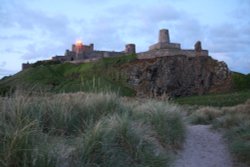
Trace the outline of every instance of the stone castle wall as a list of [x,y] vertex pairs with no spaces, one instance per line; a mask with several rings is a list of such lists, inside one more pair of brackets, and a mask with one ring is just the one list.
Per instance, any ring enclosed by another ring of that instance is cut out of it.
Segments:
[[106,57],[112,57],[125,55],[125,52],[121,52],[107,51],[91,51],[89,52],[84,52],[78,55],[74,54],[68,54],[64,56],[58,56],[52,57],[52,60],[56,61],[60,61],[64,62],[65,61],[76,61],[80,60],[95,59],[95,60]]
[[33,64],[27,63],[22,63],[22,70],[30,68],[32,65]]
[[85,59],[98,58],[111,57],[120,56],[125,54],[124,52],[120,52],[104,51],[91,51],[93,52],[89,52],[83,53],[81,56],[80,54],[78,59],[80,59],[78,60]]
[[142,52],[137,54],[138,59],[150,59],[160,57],[172,56],[183,55],[190,57],[201,56],[208,56],[208,51],[206,50],[202,50],[201,52],[197,52],[194,50],[185,50],[169,49],[160,49],[158,50],[151,50],[146,52]]
[[162,48],[177,49],[181,49],[181,48],[180,44],[176,43],[158,43],[156,44],[155,44],[149,47],[149,50],[162,49]]

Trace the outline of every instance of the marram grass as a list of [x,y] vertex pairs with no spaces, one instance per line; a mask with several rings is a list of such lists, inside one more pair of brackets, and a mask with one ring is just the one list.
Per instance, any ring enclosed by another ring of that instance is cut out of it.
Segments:
[[183,140],[185,130],[179,112],[179,108],[173,105],[162,102],[158,102],[149,100],[144,102],[128,102],[114,93],[101,93],[97,94],[89,93],[83,93],[47,95],[25,95],[21,93],[13,96],[0,99],[0,166],[7,167],[56,167],[62,166],[66,167],[77,166],[104,166],[108,167],[117,166],[152,166],[157,167],[166,166],[170,166],[174,150],[180,146]]

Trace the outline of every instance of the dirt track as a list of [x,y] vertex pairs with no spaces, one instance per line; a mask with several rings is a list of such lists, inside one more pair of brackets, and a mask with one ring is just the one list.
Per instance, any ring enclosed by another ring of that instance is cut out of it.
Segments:
[[222,135],[217,132],[210,130],[210,126],[206,125],[196,125],[194,126],[188,126],[187,131],[187,135],[186,142],[185,142],[183,150],[179,153],[177,160],[174,165],[174,167],[232,167],[233,163],[231,159],[230,154],[222,138]]

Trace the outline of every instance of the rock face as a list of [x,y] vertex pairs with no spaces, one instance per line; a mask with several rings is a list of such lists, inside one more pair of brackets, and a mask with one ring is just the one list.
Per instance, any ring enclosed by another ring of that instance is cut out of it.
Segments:
[[199,95],[207,93],[216,92],[225,92],[231,89],[232,83],[231,74],[227,66],[224,62],[219,62],[213,59],[209,56],[202,56],[190,57],[183,55],[177,55],[175,56],[169,56],[150,59],[143,59],[128,63],[122,66],[124,72],[128,79],[128,83],[136,90],[138,96],[147,97],[173,97],[195,95]]

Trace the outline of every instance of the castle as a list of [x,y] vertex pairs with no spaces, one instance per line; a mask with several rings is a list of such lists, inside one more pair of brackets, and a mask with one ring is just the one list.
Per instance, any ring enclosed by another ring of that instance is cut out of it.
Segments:
[[112,51],[100,51],[94,50],[94,44],[86,45],[82,45],[84,44],[80,41],[77,41],[75,45],[74,43],[72,46],[72,50],[66,50],[65,55],[63,56],[58,56],[52,57],[52,60],[61,61],[63,62],[68,61],[77,63],[77,62],[81,63],[80,62],[92,61],[100,59],[100,58],[109,57],[121,56],[127,54],[134,54],[136,53],[134,44],[128,44],[125,46],[125,50],[120,52]]
[[[137,58],[140,59],[149,59],[159,57],[172,56],[181,55],[185,55],[190,57],[199,56],[208,56],[208,51],[202,49],[201,42],[199,41],[195,43],[194,49],[181,49],[181,45],[178,43],[171,43],[170,40],[169,31],[166,29],[161,29],[159,32],[159,38],[158,43],[155,44],[149,47],[149,50],[145,52],[136,53],[136,48],[135,44],[129,44],[125,45],[125,47],[124,51],[119,52],[113,51],[99,51],[94,49],[94,44],[86,45],[84,45],[81,41],[77,41],[76,43],[72,45],[72,49],[70,50],[66,50],[64,55],[58,55],[51,58],[53,59],[48,61],[51,61],[69,62],[74,63],[81,63],[98,60],[99,59],[107,57],[113,57],[126,55],[131,54],[137,54]],[[32,64],[27,63],[23,63],[22,66],[23,70],[30,67]]]

